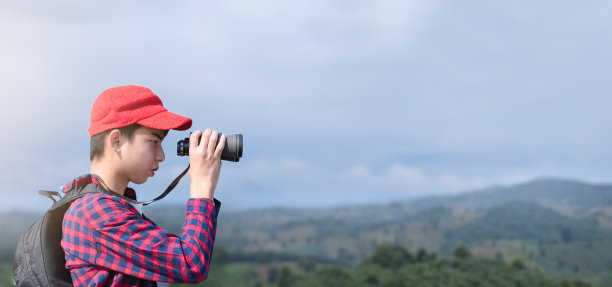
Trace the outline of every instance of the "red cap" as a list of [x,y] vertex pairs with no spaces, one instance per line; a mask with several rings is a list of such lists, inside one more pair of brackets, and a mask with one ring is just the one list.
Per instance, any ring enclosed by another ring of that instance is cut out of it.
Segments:
[[164,130],[185,130],[190,128],[192,124],[192,119],[169,112],[163,105],[159,97],[146,87],[128,85],[107,89],[99,95],[93,105],[91,114],[90,125],[88,131],[91,136],[110,129],[119,128],[136,123],[146,127]]

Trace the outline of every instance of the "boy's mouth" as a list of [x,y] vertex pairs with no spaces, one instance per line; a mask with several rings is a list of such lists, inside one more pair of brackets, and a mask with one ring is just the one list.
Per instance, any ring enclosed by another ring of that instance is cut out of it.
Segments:
[[151,169],[151,175],[149,176],[153,177],[155,173],[155,171],[156,171],[160,168],[154,168],[156,169]]

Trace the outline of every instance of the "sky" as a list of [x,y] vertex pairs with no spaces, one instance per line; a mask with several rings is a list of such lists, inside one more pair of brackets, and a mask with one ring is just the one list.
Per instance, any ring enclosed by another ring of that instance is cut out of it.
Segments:
[[[351,204],[378,204],[430,195],[454,194],[495,185],[510,185],[544,177],[565,178],[598,184],[611,182],[612,100],[612,31],[612,2],[606,1],[365,0],[89,1],[0,1],[0,77],[3,135],[0,145],[0,209],[42,210],[52,202],[36,194],[39,189],[56,190],[73,178],[89,172],[89,116],[94,99],[107,88],[130,84],[151,87],[170,111],[193,118],[192,130],[210,128],[229,134],[244,134],[244,155],[239,163],[224,162],[216,195],[229,210],[275,207],[326,207]],[[175,156],[176,142],[189,134],[172,130],[163,143],[167,158],[153,178],[136,188],[140,199],[154,198],[188,165],[188,158]],[[159,204],[184,203],[189,196],[187,177]]]

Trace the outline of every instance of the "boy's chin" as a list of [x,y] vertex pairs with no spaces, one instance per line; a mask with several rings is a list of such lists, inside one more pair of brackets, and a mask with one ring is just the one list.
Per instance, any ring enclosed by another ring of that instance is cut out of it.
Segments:
[[137,184],[141,184],[145,183],[148,179],[148,177],[144,178],[140,178],[131,180],[132,183]]

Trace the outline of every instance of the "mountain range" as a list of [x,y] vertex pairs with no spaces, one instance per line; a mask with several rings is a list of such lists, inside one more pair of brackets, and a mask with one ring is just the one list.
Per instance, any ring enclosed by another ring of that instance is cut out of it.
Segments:
[[[356,264],[371,254],[379,244],[390,243],[406,247],[415,252],[421,249],[449,257],[458,244],[466,244],[474,255],[507,260],[522,259],[529,267],[542,269],[555,275],[567,277],[597,277],[612,270],[612,184],[593,184],[566,179],[542,178],[511,186],[492,186],[484,189],[444,196],[433,196],[381,205],[366,205],[316,209],[272,208],[220,213],[215,247],[227,251],[230,260],[241,261],[291,260],[295,261],[307,259],[313,261],[347,265]],[[0,236],[0,256],[5,261],[11,261],[18,235],[39,215],[14,211],[0,213],[0,221],[5,231]],[[158,206],[144,211],[148,216],[160,226],[180,235],[185,206]]]

